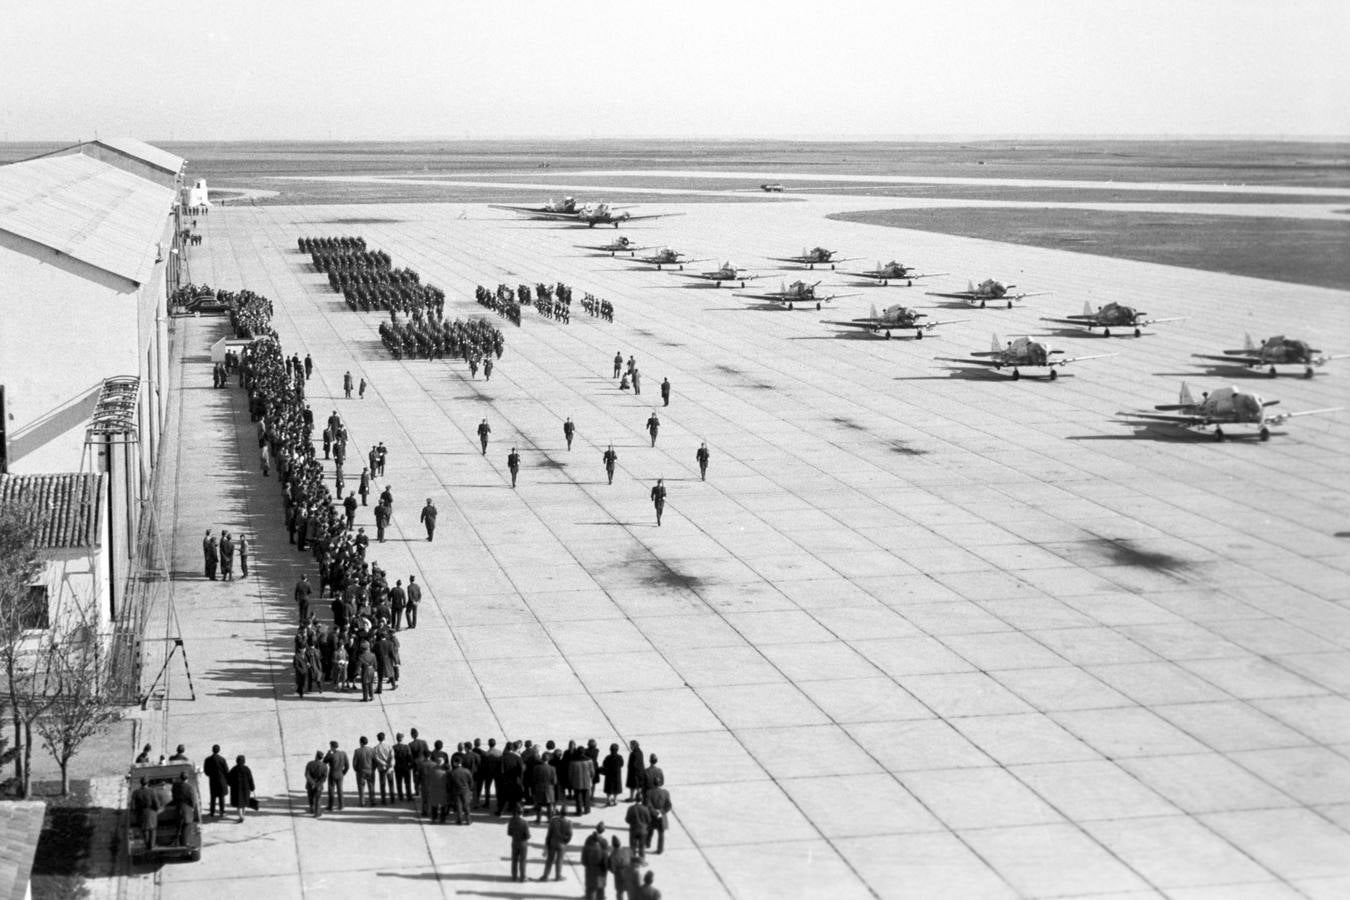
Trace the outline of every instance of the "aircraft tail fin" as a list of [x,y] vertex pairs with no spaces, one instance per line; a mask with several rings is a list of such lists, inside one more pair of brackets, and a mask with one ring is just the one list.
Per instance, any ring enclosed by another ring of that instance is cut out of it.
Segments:
[[1090,301],[1085,301],[1083,312],[1083,316],[1092,316],[1093,314]]
[[1193,406],[1195,403],[1187,383],[1183,382],[1181,386],[1179,397],[1179,404],[1185,406]]
[[1257,350],[1257,348],[1251,337],[1250,333],[1244,333],[1244,350],[1248,352],[1253,352]]
[[1003,349],[1000,339],[996,332],[992,334],[991,350],[996,353],[1001,352]]

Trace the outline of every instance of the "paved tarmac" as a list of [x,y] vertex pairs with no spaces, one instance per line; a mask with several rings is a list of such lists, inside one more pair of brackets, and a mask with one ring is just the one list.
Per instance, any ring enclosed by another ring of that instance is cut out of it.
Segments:
[[[816,197],[803,203],[652,205],[687,214],[623,230],[633,238],[768,270],[768,289],[800,276],[851,296],[834,311],[779,311],[688,280],[575,248],[616,234],[524,221],[474,205],[224,207],[198,220],[204,243],[189,256],[193,280],[268,295],[285,350],[315,358],[309,398],[319,420],[336,408],[350,425],[356,455],[383,440],[396,504],[390,541],[370,553],[395,579],[414,574],[428,589],[420,628],[403,634],[403,682],[370,706],[345,693],[296,698],[289,673],[294,578],[315,565],[286,545],[276,481],[262,478],[241,390],[212,390],[208,346],[226,330],[222,319],[177,319],[181,382],[172,401],[180,435],[169,502],[177,612],[198,697],[191,702],[178,664],[145,739],[204,758],[213,742],[249,757],[263,805],[245,824],[208,824],[202,862],[167,866],[132,885],[161,897],[580,896],[576,849],[562,884],[509,883],[505,821],[481,817],[472,828],[421,824],[408,808],[353,809],[315,821],[304,815],[302,765],[330,740],[419,728],[427,738],[630,741],[660,756],[676,812],[665,855],[651,858],[664,897],[1342,897],[1350,890],[1350,621],[1346,598],[1350,413],[1296,420],[1263,444],[1137,432],[1111,420],[1116,411],[1172,401],[1183,378],[1198,392],[1235,379],[1296,410],[1344,404],[1350,365],[1333,363],[1311,381],[1208,372],[1188,358],[1282,331],[1350,351],[1350,305],[1342,292],[824,219],[826,213],[897,201]],[[447,316],[479,316],[473,285],[564,280],[575,288],[573,323],[563,326],[526,311],[491,379],[470,380],[461,361],[392,360],[376,339],[379,314],[352,312],[294,248],[298,235],[357,234],[448,292]],[[819,243],[862,258],[841,271],[894,258],[939,273],[929,290],[994,276],[1049,295],[1016,310],[943,310],[965,320],[919,342],[836,334],[818,320],[865,314],[871,304],[940,305],[920,288],[868,287],[833,271],[779,274],[764,260]],[[1156,315],[1189,315],[1140,339],[1056,336],[1071,351],[1121,354],[1072,367],[1055,383],[972,372],[932,361],[1043,328],[1038,316],[1078,313],[1084,301],[1136,303]],[[208,526],[255,535],[249,578],[229,585],[201,580],[200,540]],[[637,398],[609,378],[614,352],[637,357],[644,392]],[[586,290],[615,303],[616,323],[601,323],[578,308]],[[656,528],[647,491],[663,475],[671,492],[663,527]],[[428,496],[441,510],[436,542],[426,543],[416,515]],[[345,370],[372,383],[364,400],[340,399]],[[596,821],[621,826],[622,806],[582,818],[574,848]],[[599,455],[613,441],[620,473],[607,486]],[[504,458],[514,444],[525,460],[514,492]],[[714,455],[704,484],[693,459],[701,439]],[[486,416],[494,432],[481,457],[473,429]],[[653,449],[642,426],[654,408],[663,424]],[[570,415],[579,433],[569,454],[560,427]],[[674,385],[670,408],[659,408],[662,377]],[[530,875],[542,868],[537,830]]]

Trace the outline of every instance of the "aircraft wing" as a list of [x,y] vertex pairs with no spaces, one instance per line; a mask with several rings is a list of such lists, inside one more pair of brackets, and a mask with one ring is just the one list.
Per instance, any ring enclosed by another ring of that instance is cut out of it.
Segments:
[[682,212],[680,213],[650,214],[638,215],[628,215],[623,221],[633,221],[685,215]]
[[1040,321],[1063,324],[1076,325],[1094,325],[1098,322],[1096,316],[1069,316],[1061,318],[1049,317],[1041,317]]
[[933,361],[945,361],[957,363],[981,365],[993,367],[1000,367],[1012,364],[1006,364],[1002,359],[982,358],[973,356],[961,358],[935,357]]
[[547,211],[536,208],[499,205],[490,205],[490,208],[513,212],[543,219],[563,219],[574,220],[579,218],[579,212],[563,212]]
[[1136,323],[1137,326],[1144,326],[1162,323],[1181,321],[1185,320],[1189,317],[1167,317],[1165,318],[1149,318]]
[[597,252],[616,253],[628,252],[633,253],[651,249],[650,247],[619,247],[595,245],[573,245],[580,249],[585,249]]
[[969,300],[978,299],[974,293],[969,291],[963,291],[959,292],[925,292],[925,296],[933,296],[943,298],[963,300]]
[[1135,419],[1165,422],[1183,425],[1222,424],[1211,418],[1193,415],[1177,414],[1153,413],[1141,411],[1119,411],[1115,415]]
[[913,327],[922,328],[926,330],[930,330],[940,326],[955,324],[970,321],[966,319],[960,319],[956,320],[942,320],[927,322],[916,323]]
[[828,296],[815,298],[817,302],[830,302],[841,299],[858,296],[861,296],[861,293],[848,293],[844,294],[830,295]]
[[846,321],[826,320],[820,320],[821,324],[825,324],[837,326],[862,328],[863,329],[883,328],[887,327],[886,323],[880,319],[858,319]]
[[1115,353],[1101,354],[1054,359],[1048,360],[1047,365],[1052,366],[1061,366],[1076,362],[1097,359],[1114,357],[1120,355]]
[[1268,417],[1265,421],[1270,424],[1280,424],[1288,419],[1302,416],[1326,414],[1333,412],[1341,411],[1344,407],[1334,407],[1332,408],[1323,408],[1319,409],[1280,413],[1274,416]]
[[1250,366],[1259,365],[1263,363],[1262,359],[1258,356],[1254,355],[1234,355],[1230,354],[1220,355],[1198,354],[1192,354],[1192,357],[1202,359],[1216,361],[1233,365],[1243,365]]
[[679,277],[686,277],[708,281],[727,282],[737,282],[753,280],[763,277],[762,275],[740,274],[729,277],[719,277],[720,273],[692,273],[675,271],[670,273]]

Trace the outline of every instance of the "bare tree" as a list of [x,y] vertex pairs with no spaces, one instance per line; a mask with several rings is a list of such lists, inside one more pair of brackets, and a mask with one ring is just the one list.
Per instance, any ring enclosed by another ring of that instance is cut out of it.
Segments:
[[3,676],[4,699],[14,731],[14,758],[17,792],[20,797],[28,797],[30,786],[33,722],[45,712],[47,703],[35,673],[39,642],[32,633],[33,622],[38,618],[40,601],[30,589],[42,572],[44,565],[34,545],[36,515],[33,510],[23,505],[12,504],[0,507],[0,672]]
[[106,682],[106,658],[99,634],[83,614],[82,621],[68,632],[69,638],[62,644],[52,643],[43,653],[42,679],[48,704],[45,714],[36,720],[34,727],[61,770],[61,794],[66,797],[69,792],[68,764],[85,742],[122,717],[122,709],[111,699]]

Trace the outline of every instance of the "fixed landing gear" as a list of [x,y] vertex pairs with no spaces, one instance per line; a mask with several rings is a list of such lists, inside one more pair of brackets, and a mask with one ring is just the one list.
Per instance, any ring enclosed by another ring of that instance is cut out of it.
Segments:
[[788,302],[786,306],[787,310],[792,311],[794,309],[794,305],[792,302]]
[[822,306],[820,302],[817,302],[815,305],[817,311],[821,310]]
[[684,269],[683,263],[678,266],[678,270],[681,271],[685,270]]
[[1224,432],[1221,427],[1216,427],[1214,433],[1213,440],[1216,442],[1223,442],[1225,438]]
[[836,265],[834,263],[830,263],[830,268],[832,271],[836,269]]
[[1134,330],[1134,336],[1137,338],[1141,337],[1141,329],[1137,327]]
[[983,309],[986,308],[986,302],[985,300],[981,300],[979,304],[979,308]]
[[886,340],[892,340],[892,333],[888,328],[884,333],[884,335]]
[[1013,369],[1012,376],[1012,380],[1016,381],[1020,379],[1020,371],[1017,369]]
[[1103,332],[1104,336],[1109,338],[1111,336],[1111,332],[1109,328],[1104,328]]
[[746,283],[743,279],[740,283],[741,290],[746,288]]
[[1259,440],[1263,442],[1270,440],[1270,433],[1268,427],[1262,426],[1258,433]]
[[1310,367],[1306,367],[1303,376],[1306,379],[1310,379],[1314,377],[1314,370]]
[[1014,304],[1013,305],[1013,301],[1009,300],[1006,305],[1008,309],[1012,309]]
[[1277,373],[1275,366],[1272,365],[1268,371],[1268,377],[1272,378],[1276,377]]
[[1049,374],[1049,380],[1054,381],[1058,379],[1058,373],[1057,369],[1051,368]]
[[922,329],[918,329],[916,332],[916,340],[922,340],[924,337],[924,333]]

